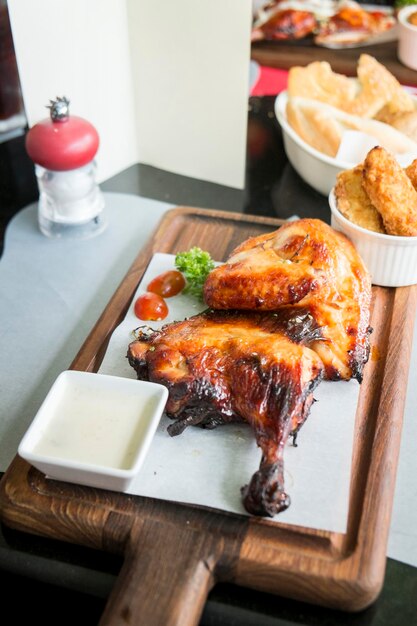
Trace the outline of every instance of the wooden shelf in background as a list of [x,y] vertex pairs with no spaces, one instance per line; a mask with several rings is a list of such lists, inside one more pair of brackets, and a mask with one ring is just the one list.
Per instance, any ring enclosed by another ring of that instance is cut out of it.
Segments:
[[251,55],[252,59],[262,65],[286,69],[296,65],[304,66],[314,61],[328,61],[334,71],[351,76],[355,76],[357,63],[360,54],[365,53],[375,57],[381,63],[403,84],[417,86],[417,72],[406,67],[399,62],[397,55],[397,41],[387,43],[342,50],[334,50],[311,45],[302,45],[298,43],[286,44],[279,42],[257,42],[252,44]]

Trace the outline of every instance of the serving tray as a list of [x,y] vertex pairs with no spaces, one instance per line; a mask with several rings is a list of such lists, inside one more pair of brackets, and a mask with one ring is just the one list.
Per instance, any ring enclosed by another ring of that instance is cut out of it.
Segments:
[[[397,289],[374,287],[371,323],[373,327],[371,357],[366,367],[357,407],[347,533],[343,534],[314,530],[175,503],[106,491],[50,480],[17,456],[13,461],[0,484],[0,515],[3,522],[16,529],[124,555],[124,565],[99,623],[112,626],[129,623],[186,626],[197,624],[210,588],[219,580],[351,612],[360,610],[374,601],[383,585],[388,534],[394,490],[417,294],[417,286]],[[167,213],[148,245],[138,256],[71,365],[71,369],[98,371],[112,332],[124,317],[134,293],[150,259],[155,252],[175,253],[196,245],[208,250],[215,259],[224,259],[235,246],[248,237],[273,230],[283,222],[275,219],[189,208],[177,208]]]

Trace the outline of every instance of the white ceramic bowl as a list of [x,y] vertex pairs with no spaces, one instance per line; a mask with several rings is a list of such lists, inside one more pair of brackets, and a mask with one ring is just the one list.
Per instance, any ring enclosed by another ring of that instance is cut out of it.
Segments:
[[406,66],[414,70],[417,70],[417,26],[412,25],[408,20],[409,16],[413,13],[417,13],[417,4],[413,4],[415,5],[407,6],[400,10],[398,14],[398,56],[400,61]]
[[286,108],[288,99],[287,90],[279,94],[275,102],[275,112],[279,123],[283,132],[283,138],[286,154],[291,164],[301,177],[312,187],[320,193],[327,196],[335,184],[337,174],[342,171],[354,167],[354,164],[333,158],[322,153],[312,147],[303,140],[288,123],[286,115]]
[[[328,156],[313,148],[302,139],[295,131],[287,121],[286,112],[286,108],[289,94],[285,91],[279,94],[275,102],[275,112],[279,123],[282,129],[284,145],[287,156],[291,164],[301,177],[312,187],[320,193],[327,196],[336,183],[337,174],[345,170],[353,168],[357,164]],[[417,98],[412,95],[416,107],[417,109]],[[376,140],[375,145],[379,142]]]
[[145,458],[166,403],[168,392],[164,385],[113,376],[75,371],[65,371],[60,374],[51,388],[19,446],[18,453],[43,473],[54,479],[117,491],[125,491],[138,472]]
[[331,211],[331,224],[334,229],[342,232],[351,239],[371,275],[373,284],[386,287],[396,287],[412,285],[417,283],[417,237],[395,236],[374,232],[363,228],[355,224],[344,217],[337,207],[333,189],[329,195],[329,203]]

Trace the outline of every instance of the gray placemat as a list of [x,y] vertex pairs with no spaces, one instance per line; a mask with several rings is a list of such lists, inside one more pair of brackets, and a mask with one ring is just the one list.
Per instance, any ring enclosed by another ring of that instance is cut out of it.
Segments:
[[163,215],[171,206],[162,202],[124,194],[105,193],[108,227],[100,236],[84,241],[49,239],[40,234],[37,224],[37,205],[32,205],[17,214],[7,228],[4,253],[0,264],[0,470],[5,471],[15,454],[20,440],[58,374],[69,366],[99,316],[140,250],[149,238]]
[[[36,204],[24,209],[10,223],[6,233],[5,251],[0,261],[0,469],[4,472],[16,453],[19,442],[58,374],[68,367],[136,256],[149,238],[161,218],[170,205],[136,196],[106,193],[105,197],[109,226],[103,234],[93,239],[79,242],[46,239],[38,230]],[[388,550],[389,557],[417,566],[417,387],[416,382],[417,360],[417,333],[415,333],[411,362],[398,476]]]

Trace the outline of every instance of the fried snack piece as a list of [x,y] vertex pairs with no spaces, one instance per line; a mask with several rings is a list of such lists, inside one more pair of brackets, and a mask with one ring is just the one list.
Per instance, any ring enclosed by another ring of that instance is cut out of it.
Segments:
[[351,101],[355,98],[357,91],[357,80],[333,72],[329,63],[316,61],[305,67],[294,66],[290,69],[288,77],[288,93],[289,97],[303,97],[318,100],[324,103],[329,104],[337,108],[343,109],[346,103]]
[[405,170],[405,171],[413,186],[416,190],[417,192],[417,159],[415,159]]
[[364,162],[363,173],[363,187],[368,195],[371,202],[377,209],[382,217],[386,231],[389,235],[417,236],[417,193],[406,173],[400,166],[394,157],[383,148],[377,146],[368,153]]
[[342,46],[352,44],[358,44],[385,32],[394,26],[396,20],[393,16],[377,11],[369,11],[362,8],[358,3],[350,1],[349,3],[340,2],[336,11],[329,19],[322,22],[318,33],[314,40],[316,44],[321,45]]
[[337,206],[340,212],[349,220],[360,227],[380,233],[386,233],[381,215],[370,200],[362,185],[363,171],[363,166],[358,164],[355,168],[341,172],[337,177],[335,188],[335,194]]
[[412,111],[416,110],[409,94],[403,88],[394,76],[380,63],[373,57],[366,54],[362,54],[359,59],[357,70],[358,79],[361,87],[361,91],[353,101],[345,101],[343,108],[352,114],[370,118],[375,116],[384,106],[389,113],[394,113]]
[[370,55],[362,54],[359,59],[357,70],[358,79],[350,78],[332,71],[330,64],[326,62],[314,62],[305,67],[294,67],[290,69],[288,80],[288,92],[289,98],[302,97],[319,101],[337,108],[353,115],[365,118],[373,118],[383,111],[381,121],[389,123],[388,117],[401,113],[414,112],[415,108],[411,97],[387,68]]

